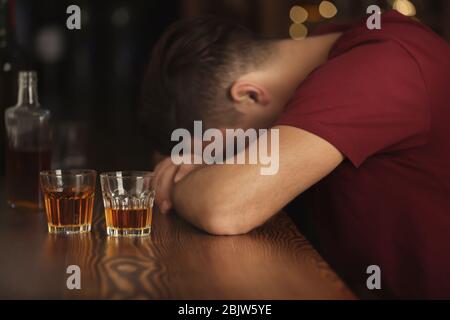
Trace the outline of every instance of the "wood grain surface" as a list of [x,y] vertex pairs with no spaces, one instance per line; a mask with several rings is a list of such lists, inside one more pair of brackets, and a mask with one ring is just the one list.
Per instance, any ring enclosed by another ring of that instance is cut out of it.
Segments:
[[[94,215],[93,230],[90,234],[68,236],[52,235],[47,233],[45,216],[43,212],[32,212],[10,209],[3,203],[0,212],[0,299],[353,299],[353,295],[344,284],[299,232],[286,214],[281,213],[262,227],[247,235],[227,237],[210,236],[194,228],[173,214],[165,216],[155,213],[152,236],[144,238],[111,238],[106,236],[102,204],[97,198]],[[66,268],[70,265],[78,265],[81,270],[81,290],[69,290],[66,285],[67,275]]]

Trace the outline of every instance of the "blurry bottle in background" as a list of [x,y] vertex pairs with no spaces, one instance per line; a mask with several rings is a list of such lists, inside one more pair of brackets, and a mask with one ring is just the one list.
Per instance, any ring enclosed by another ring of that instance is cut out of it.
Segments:
[[[11,41],[13,37],[14,28],[13,13],[14,11],[13,2],[6,0],[0,0],[0,112],[2,115],[6,108],[10,107],[16,102],[17,86],[17,71]],[[6,139],[4,123],[2,120],[0,123],[0,175],[3,175],[5,171],[5,161]]]
[[7,201],[13,207],[22,207],[32,209],[37,209],[42,208],[42,195],[40,191],[39,180],[39,171],[50,169],[51,157],[51,152],[50,111],[40,107],[38,99],[37,88],[37,76],[35,72],[24,71],[19,73],[19,88],[17,105],[6,110],[5,113],[5,121],[7,137],[6,178],[6,183]]

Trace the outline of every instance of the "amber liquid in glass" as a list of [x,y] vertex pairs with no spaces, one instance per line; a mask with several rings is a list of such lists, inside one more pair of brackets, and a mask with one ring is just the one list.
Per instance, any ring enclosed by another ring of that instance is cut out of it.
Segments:
[[44,194],[49,232],[54,233],[70,233],[89,232],[91,228],[93,207],[94,203],[94,190],[85,190],[76,192],[69,189],[65,189],[61,191],[49,191],[45,190]]
[[23,207],[29,209],[38,209],[43,207],[42,202],[42,195],[39,182],[39,171],[50,169],[51,153],[49,150],[37,151],[25,151],[12,149],[8,147],[7,152],[6,184],[7,200],[12,207]]
[[132,209],[117,209],[105,208],[106,224],[109,231],[108,232],[114,235],[147,235],[150,231],[152,219],[152,208]]

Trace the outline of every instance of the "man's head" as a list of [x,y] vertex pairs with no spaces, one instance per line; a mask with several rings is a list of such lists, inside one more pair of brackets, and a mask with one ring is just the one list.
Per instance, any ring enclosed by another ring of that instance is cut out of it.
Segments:
[[155,46],[147,72],[143,90],[144,98],[143,113],[147,126],[158,127],[162,132],[155,135],[166,134],[176,128],[186,128],[191,130],[195,120],[202,120],[204,128],[269,127],[279,113],[279,106],[275,105],[269,87],[260,81],[263,77],[254,77],[266,68],[276,49],[272,42],[261,39],[244,27],[231,21],[213,17],[203,17],[177,22],[169,28]]

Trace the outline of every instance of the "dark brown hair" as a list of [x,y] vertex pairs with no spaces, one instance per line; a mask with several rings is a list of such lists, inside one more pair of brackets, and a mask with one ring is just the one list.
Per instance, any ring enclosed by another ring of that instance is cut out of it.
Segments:
[[235,109],[228,95],[231,84],[239,75],[260,63],[264,58],[269,49],[264,40],[259,38],[246,28],[232,21],[210,16],[178,21],[166,31],[154,47],[143,85],[143,98],[141,119],[156,144],[160,146],[170,142],[170,134],[176,128],[184,128],[192,130],[194,120],[202,120],[205,127],[214,127],[231,125],[239,118],[239,114]]

